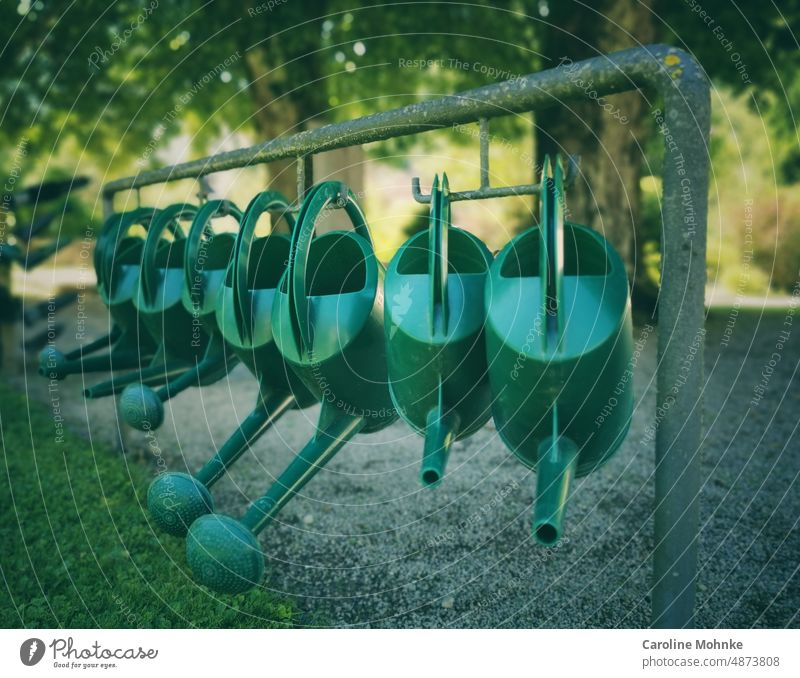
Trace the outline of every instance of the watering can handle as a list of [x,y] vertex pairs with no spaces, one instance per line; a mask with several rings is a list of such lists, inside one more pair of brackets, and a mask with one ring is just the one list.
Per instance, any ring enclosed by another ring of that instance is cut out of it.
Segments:
[[195,216],[187,236],[184,259],[185,282],[188,290],[191,292],[193,285],[193,278],[199,257],[202,238],[206,232],[214,233],[212,222],[213,218],[217,216],[231,215],[240,222],[243,214],[234,203],[228,200],[211,200],[200,207]]
[[444,173],[440,190],[437,176],[434,181],[432,192],[431,209],[429,231],[429,267],[431,283],[430,294],[431,294],[430,319],[431,332],[436,333],[439,324],[442,333],[447,333],[448,321],[447,286],[448,266],[448,232],[450,223],[449,181]]
[[195,217],[198,207],[182,203],[177,203],[158,211],[151,221],[147,236],[143,247],[141,265],[141,284],[145,299],[152,303],[156,284],[153,279],[155,272],[155,263],[158,244],[164,231],[168,228],[176,239],[181,239],[185,237],[176,222],[179,218]]
[[95,268],[99,275],[103,275],[99,272],[104,271],[105,261],[103,243],[110,233],[114,231],[116,226],[122,220],[136,212],[141,211],[141,208],[133,211],[120,213],[116,212],[110,215],[103,223],[97,236],[94,257]]
[[97,237],[94,252],[94,265],[98,278],[98,284],[102,283],[106,276],[108,266],[106,254],[107,249],[104,244],[111,232],[115,231],[118,224],[133,212],[127,213],[113,213],[103,223]]
[[[252,309],[247,296],[249,273],[250,254],[258,219],[265,211],[276,208],[289,209],[289,202],[281,193],[274,191],[263,191],[256,195],[250,202],[240,219],[241,227],[236,239],[232,263],[233,269],[233,277],[232,281],[234,309],[240,330],[244,338],[249,338],[252,325]],[[288,211],[283,214],[291,231],[295,231],[295,223],[294,218]]]
[[344,208],[357,234],[365,238],[372,249],[373,244],[365,217],[353,194],[343,182],[327,181],[317,185],[310,190],[302,204],[298,218],[298,223],[293,233],[287,274],[290,315],[300,342],[302,353],[310,350],[312,344],[309,317],[309,304],[306,287],[306,277],[308,257],[317,219],[324,209],[332,203]]
[[124,214],[115,212],[110,215],[103,223],[97,235],[94,252],[94,265],[98,278],[98,285],[105,274],[105,267],[104,254],[102,244],[109,231],[113,229],[114,224],[119,222]]
[[107,220],[102,229],[95,248],[100,251],[99,258],[103,280],[107,285],[111,279],[112,271],[119,241],[131,226],[138,224],[146,229],[159,210],[153,208],[138,208],[131,211],[113,215]]
[[545,312],[545,340],[549,350],[554,350],[558,347],[563,329],[562,304],[564,216],[564,202],[563,171],[560,157],[556,157],[555,162],[551,162],[549,156],[545,156],[542,173],[542,182],[540,224],[542,243],[540,250],[540,269],[545,275],[545,284],[542,288],[542,302]]

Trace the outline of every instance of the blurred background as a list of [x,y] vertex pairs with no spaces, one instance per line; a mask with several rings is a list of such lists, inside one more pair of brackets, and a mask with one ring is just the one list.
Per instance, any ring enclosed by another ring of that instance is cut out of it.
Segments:
[[[714,84],[708,262],[709,303],[733,304],[790,293],[797,280],[800,239],[800,151],[793,108],[800,96],[800,50],[791,29],[800,14],[800,1],[790,0],[745,12],[728,1],[604,0],[592,3],[544,0],[502,2],[358,4],[346,0],[197,2],[155,0],[73,3],[14,0],[3,5],[0,63],[0,170],[4,183],[2,241],[44,213],[36,201],[13,209],[9,196],[21,187],[84,175],[92,182],[47,208],[57,216],[41,235],[77,239],[36,272],[14,268],[14,285],[41,297],[70,285],[80,261],[82,240],[94,237],[101,222],[100,186],[111,179],[434,97],[559,66],[568,74],[570,62],[640,44],[666,42],[696,55]],[[516,116],[492,122],[491,180],[494,185],[529,182],[544,152],[579,153],[582,173],[568,196],[572,219],[598,229],[611,239],[629,264],[636,306],[652,308],[659,278],[660,183],[663,143],[650,109],[653,93],[635,92],[607,99],[603,107],[591,98],[592,83],[585,83],[586,101],[566,107],[558,104],[534,117]],[[411,177],[418,176],[426,189],[437,172],[447,171],[454,191],[478,186],[478,129],[440,131],[317,156],[315,178],[342,177],[361,195],[382,256],[386,261],[409,233],[424,226],[426,210],[411,199]],[[479,235],[495,250],[532,223],[537,206],[528,198],[457,204],[453,221]],[[268,184],[294,195],[295,169],[288,161],[208,177],[213,194],[233,198],[241,206]],[[137,201],[159,205],[195,197],[197,182],[187,181],[144,189],[140,196],[117,196],[117,210]]]
[[[593,83],[574,81],[587,97],[539,113],[491,120],[490,178],[494,187],[532,182],[544,153],[580,154],[580,173],[567,195],[570,218],[600,231],[615,244],[629,268],[638,341],[645,345],[635,373],[637,408],[627,441],[603,472],[581,482],[571,507],[570,543],[552,559],[529,541],[530,485],[490,424],[459,447],[457,475],[435,493],[420,494],[415,475],[420,441],[402,424],[350,449],[291,506],[270,542],[267,586],[259,595],[228,606],[188,582],[182,542],[155,536],[143,507],[147,487],[162,458],[121,424],[114,399],[84,400],[78,375],[56,385],[32,374],[38,349],[55,339],[65,351],[108,331],[108,313],[95,295],[91,253],[102,222],[101,187],[110,180],[548,69],[575,79],[572,62],[648,43],[674,44],[695,56],[712,82],[706,335],[698,627],[798,626],[800,542],[798,332],[788,341],[800,294],[800,148],[794,110],[800,102],[800,0],[760,3],[725,0],[470,0],[466,2],[357,3],[352,0],[87,0],[69,3],[13,0],[0,4],[0,332],[0,346],[26,349],[5,352],[0,410],[8,491],[0,504],[0,543],[12,545],[0,568],[10,596],[0,586],[0,624],[50,627],[283,625],[645,627],[649,623],[656,390],[656,311],[660,264],[662,130],[651,110],[664,108],[655,93],[643,90],[598,100]],[[428,209],[411,198],[414,176],[427,193],[436,174],[447,172],[453,191],[475,188],[480,184],[478,126],[471,124],[314,156],[314,178],[347,181],[366,210],[378,254],[386,262],[411,233],[427,226]],[[172,401],[159,440],[169,467],[196,469],[220,444],[220,433],[247,415],[257,394],[256,381],[242,366],[221,382]],[[287,162],[242,169],[116,195],[115,210],[196,200],[201,189],[244,206],[267,185],[295,198],[295,166]],[[306,440],[310,414],[294,413],[272,438],[217,486],[220,507],[239,513]],[[498,249],[537,220],[536,201],[523,197],[453,204],[453,221]],[[94,452],[107,447],[130,453],[124,459]],[[73,310],[56,315],[51,308],[77,299]],[[67,429],[65,447],[52,441]]]

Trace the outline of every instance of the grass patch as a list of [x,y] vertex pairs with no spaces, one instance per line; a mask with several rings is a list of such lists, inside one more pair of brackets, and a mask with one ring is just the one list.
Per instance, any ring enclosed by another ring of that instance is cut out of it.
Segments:
[[194,584],[185,563],[184,540],[161,535],[149,524],[144,497],[151,477],[146,469],[101,446],[93,446],[64,429],[62,442],[57,442],[53,418],[47,409],[32,402],[6,385],[0,383],[0,432],[3,451],[0,475],[0,626],[4,628],[39,627],[93,628],[210,627],[287,627],[298,621],[294,609],[263,588],[241,596],[219,596]]

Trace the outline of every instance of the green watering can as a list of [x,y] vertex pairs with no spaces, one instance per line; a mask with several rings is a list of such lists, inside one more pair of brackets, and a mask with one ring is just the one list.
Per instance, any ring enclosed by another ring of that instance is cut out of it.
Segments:
[[[191,312],[183,306],[184,272],[184,257],[188,241],[179,222],[194,221],[199,207],[187,204],[174,204],[159,211],[150,226],[142,253],[141,272],[137,293],[134,297],[134,305],[142,322],[152,336],[157,337],[165,355],[189,363],[194,363],[203,356],[210,339],[208,334],[197,330],[198,324]],[[161,246],[164,233],[170,230],[174,238],[165,246]]]
[[429,230],[412,236],[398,251],[389,264],[385,284],[386,295],[385,322],[390,390],[394,404],[404,420],[426,438],[420,478],[424,486],[437,486],[444,474],[450,448],[454,441],[465,438],[481,428],[491,416],[491,400],[484,337],[484,289],[492,257],[485,245],[470,233],[450,226],[449,186],[444,174],[440,190],[437,176],[433,184]]
[[499,435],[521,462],[538,473],[533,528],[536,539],[547,546],[560,540],[571,479],[594,471],[611,457],[626,436],[633,410],[633,390],[628,371],[633,349],[628,281],[621,258],[604,238],[586,227],[564,222],[564,198],[561,162],[544,159],[540,225],[514,238],[494,260],[486,286],[486,345],[493,399],[493,415]]
[[[106,220],[97,238],[93,261],[100,297],[110,310],[112,326],[110,333],[66,354],[52,347],[46,347],[40,354],[39,374],[52,379],[62,379],[71,374],[130,369],[150,360],[155,353],[156,343],[148,333],[139,331],[136,314],[132,301],[133,292],[138,284],[139,266],[144,239],[129,232],[137,226],[147,229],[155,210],[147,208],[140,208],[129,212],[113,214]],[[109,353],[102,355],[90,355],[109,347]]]
[[152,482],[148,492],[148,508],[154,520],[164,532],[183,537],[195,519],[214,510],[214,504],[209,489],[244,452],[286,412],[295,407],[304,408],[317,400],[285,363],[275,344],[272,323],[272,307],[278,284],[287,266],[291,242],[288,236],[274,233],[265,238],[253,239],[259,217],[266,211],[281,211],[292,230],[295,224],[286,199],[278,193],[266,191],[259,194],[251,201],[241,220],[242,226],[233,248],[233,255],[215,304],[215,315],[221,337],[257,378],[260,386],[258,402],[253,410],[213,457],[194,476],[183,473],[165,473]]
[[[264,558],[255,535],[275,519],[282,507],[357,433],[378,431],[398,418],[389,395],[383,322],[383,268],[375,256],[366,220],[352,193],[339,182],[323,182],[312,189],[304,200],[293,237],[288,269],[281,280],[272,310],[272,323],[276,345],[288,364],[323,404],[316,433],[264,495],[254,502],[240,521],[218,513],[204,516],[191,525],[187,540],[187,559],[197,581],[220,592],[235,593],[247,590],[258,583],[264,574]],[[316,218],[329,206],[344,208],[356,231],[333,231],[314,238]]]
[[[133,211],[137,219],[121,219],[100,235],[97,247],[101,252],[95,255],[102,269],[98,287],[101,298],[109,308],[112,317],[127,326],[136,328],[139,337],[146,336],[155,347],[155,353],[150,357],[141,351],[136,370],[85,389],[84,396],[93,399],[118,393],[131,384],[159,385],[185,372],[190,367],[187,354],[175,355],[170,346],[180,345],[181,336],[175,333],[179,324],[174,313],[170,313],[171,321],[167,327],[157,321],[158,307],[168,308],[169,297],[162,295],[160,300],[153,290],[156,285],[152,278],[169,279],[171,291],[175,284],[174,268],[182,265],[184,236],[178,219],[193,215],[196,208],[185,205],[174,205],[163,209],[144,208]],[[145,226],[147,233],[142,245],[140,238],[128,248],[125,244],[130,237],[129,232],[133,225]],[[173,241],[167,242],[161,238],[166,229],[172,233]],[[142,301],[144,285],[147,290],[147,305]],[[165,336],[169,337],[169,346],[165,346]],[[122,243],[116,249],[111,243]],[[146,367],[141,366],[150,359]]]
[[[238,362],[236,356],[226,353],[224,341],[216,323],[216,304],[234,248],[235,236],[230,233],[215,233],[212,225],[215,218],[231,215],[241,222],[241,212],[232,202],[225,200],[212,200],[197,209],[187,236],[172,243],[171,251],[158,254],[168,266],[163,274],[163,315],[171,320],[180,317],[185,324],[185,313],[191,316],[191,344],[197,346],[203,341],[208,341],[203,358],[194,366],[190,366],[177,377],[170,380],[157,391],[145,384],[132,384],[126,387],[120,399],[120,408],[123,417],[129,425],[140,430],[158,429],[164,418],[163,403],[190,387],[212,384],[225,376]],[[169,263],[181,255],[174,252],[183,248],[183,260],[180,298],[176,296],[179,274],[177,267],[169,267]],[[172,331],[173,324],[166,331]]]

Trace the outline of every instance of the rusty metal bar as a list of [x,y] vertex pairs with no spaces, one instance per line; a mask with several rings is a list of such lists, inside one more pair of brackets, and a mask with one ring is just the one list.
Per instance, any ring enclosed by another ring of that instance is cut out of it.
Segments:
[[480,189],[488,189],[490,186],[489,161],[490,140],[489,133],[489,121],[485,118],[480,118],[479,123],[480,162]]
[[298,205],[303,199],[306,192],[310,189],[313,184],[313,155],[307,154],[297,158],[297,187]]

